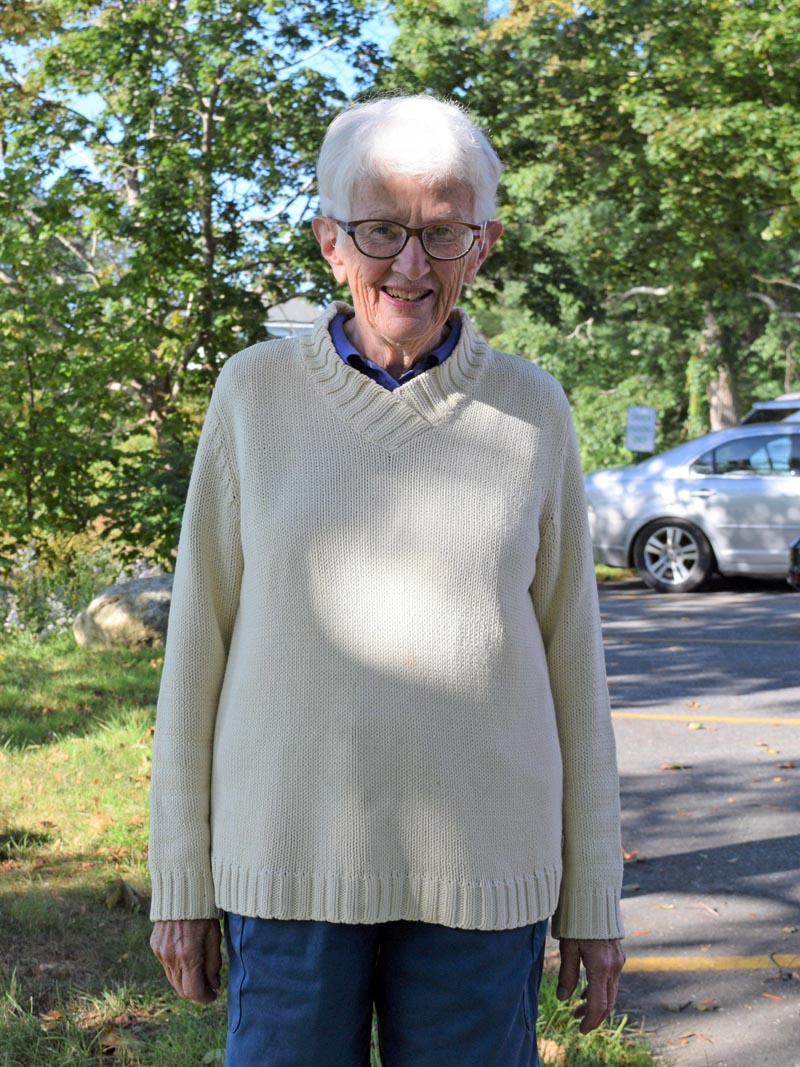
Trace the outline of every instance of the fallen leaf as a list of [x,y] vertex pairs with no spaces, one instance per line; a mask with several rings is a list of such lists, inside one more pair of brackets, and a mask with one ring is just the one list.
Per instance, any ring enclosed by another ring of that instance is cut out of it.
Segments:
[[145,912],[149,910],[150,900],[127,882],[119,878],[107,888],[104,895],[105,906],[109,909],[120,908],[133,912]]
[[121,1033],[112,1027],[108,1027],[100,1034],[100,1043],[103,1054],[106,1055],[113,1054],[115,1050],[123,1044],[123,1039]]
[[791,925],[784,927],[782,931],[785,934],[791,934],[797,932],[798,927]]
[[634,936],[644,936],[648,935],[652,933],[652,929],[644,929],[640,930],[634,930]]
[[674,904],[657,904],[656,907],[663,910],[671,910],[675,909],[676,905]]
[[705,952],[709,951],[711,947],[712,947],[710,943],[709,944],[705,944],[700,946],[700,951]]
[[698,901],[698,906],[703,908],[715,917],[719,919],[720,917],[718,910],[708,905],[702,901]]
[[687,707],[692,708],[698,708],[702,706],[701,703],[695,700],[691,700],[693,701],[688,702]]
[[795,765],[793,761],[789,760],[777,764],[778,769],[794,769]]
[[623,858],[624,862],[636,861],[636,859],[638,856],[638,850],[627,851],[623,849]]
[[780,1002],[785,1001],[785,997],[768,993],[763,993],[760,995],[764,998]]
[[781,776],[774,776],[772,780],[773,782],[780,783],[785,782],[785,777]]
[[678,1013],[684,1010],[691,1005],[692,1001],[688,1000],[684,1002],[666,1002],[661,1005],[663,1009],[674,1013]]
[[99,810],[87,819],[88,825],[97,832],[101,833],[110,825],[114,822],[113,818],[103,811]]
[[687,730],[693,730],[695,731],[704,729],[704,725],[700,722],[689,722],[687,726]]
[[546,1038],[539,1039],[538,1046],[539,1055],[543,1064],[553,1065],[553,1067],[563,1067],[566,1063],[566,1049],[556,1042]]
[[719,1004],[712,998],[705,998],[705,999],[695,1002],[694,1005],[695,1010],[702,1012],[709,1012],[718,1010]]
[[690,765],[678,761],[674,762],[666,762],[661,764],[659,768],[661,770],[678,771],[690,769]]
[[777,748],[768,747],[767,750],[767,754],[773,755],[778,754],[780,754],[780,750],[776,749]]

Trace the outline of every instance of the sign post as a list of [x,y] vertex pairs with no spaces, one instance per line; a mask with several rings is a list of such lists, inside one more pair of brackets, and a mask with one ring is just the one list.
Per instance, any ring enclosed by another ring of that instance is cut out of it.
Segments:
[[639,462],[644,458],[644,454],[653,452],[655,448],[656,419],[657,413],[655,407],[643,406],[629,406],[627,410],[625,447],[635,453],[635,461]]

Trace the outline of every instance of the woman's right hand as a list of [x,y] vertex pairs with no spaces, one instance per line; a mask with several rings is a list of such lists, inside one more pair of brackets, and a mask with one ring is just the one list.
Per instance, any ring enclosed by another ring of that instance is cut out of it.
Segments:
[[180,920],[156,921],[150,940],[150,946],[162,965],[169,981],[179,996],[204,1004],[210,1003],[216,999],[220,988],[221,948],[221,935],[220,924],[217,919],[201,919],[197,920]]

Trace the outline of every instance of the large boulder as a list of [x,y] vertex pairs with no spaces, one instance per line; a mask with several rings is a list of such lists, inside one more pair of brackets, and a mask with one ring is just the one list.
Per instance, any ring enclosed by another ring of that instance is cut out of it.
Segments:
[[165,574],[114,584],[103,591],[74,619],[73,632],[78,645],[87,648],[105,648],[119,645],[134,648],[144,645],[153,646],[163,645],[166,635],[172,592],[173,576]]

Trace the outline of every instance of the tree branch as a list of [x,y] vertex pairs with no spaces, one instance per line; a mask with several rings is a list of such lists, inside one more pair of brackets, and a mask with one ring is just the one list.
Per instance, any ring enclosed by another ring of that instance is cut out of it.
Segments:
[[752,298],[760,301],[766,305],[773,313],[778,315],[781,319],[800,319],[800,312],[794,312],[785,310],[781,308],[777,301],[765,294],[754,291],[748,291],[747,295]]
[[591,339],[592,333],[592,328],[594,321],[594,317],[590,317],[590,318],[578,324],[572,332],[567,337],[567,339],[579,339],[583,330],[585,332],[586,336]]
[[673,288],[672,285],[659,287],[643,286],[634,286],[621,293],[611,294],[604,303],[607,306],[622,302],[634,296],[638,295],[665,296],[670,294]]
[[286,71],[298,65],[301,65],[322,52],[341,42],[341,36],[337,35],[320,44],[307,53],[295,60],[275,70],[276,75],[279,77]]
[[766,284],[773,284],[782,285],[800,290],[800,283],[795,282],[784,278],[766,278],[755,273],[753,277],[757,280]]

